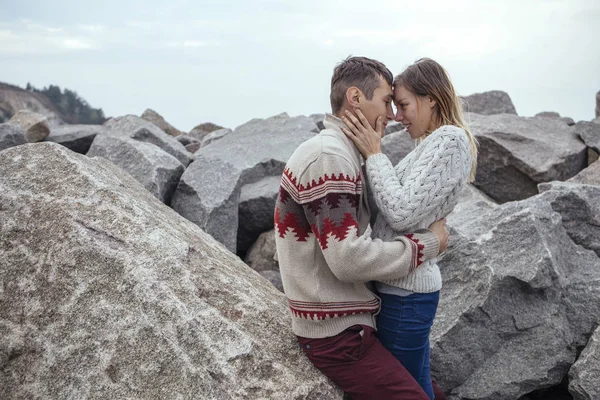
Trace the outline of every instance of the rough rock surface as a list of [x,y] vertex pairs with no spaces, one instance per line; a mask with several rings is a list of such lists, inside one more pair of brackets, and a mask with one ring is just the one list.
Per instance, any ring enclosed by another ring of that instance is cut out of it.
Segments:
[[558,120],[546,118],[529,118],[506,114],[485,116],[474,114],[467,114],[471,129],[479,143],[479,150],[477,174],[474,184],[494,200],[503,203],[509,201],[525,199],[538,193],[536,184],[555,180],[564,181],[574,176],[587,166],[587,149],[576,132],[575,127],[570,127]]
[[38,142],[44,140],[49,135],[50,131],[48,119],[46,116],[25,110],[21,110],[16,113],[13,116],[8,122],[14,125],[20,126],[24,131],[25,136],[28,142]]
[[273,229],[272,230],[262,233],[248,251],[244,260],[246,264],[256,271],[271,270],[278,270],[279,266],[276,257],[275,233]]
[[381,143],[382,147],[382,152],[387,155],[394,166],[409,153],[415,148],[415,142],[406,131],[397,131],[385,135],[382,139]]
[[2,123],[4,124],[0,124],[0,151],[5,149],[27,143],[23,129],[20,126],[7,123]]
[[583,346],[598,324],[600,313],[600,260],[594,250],[594,241],[588,238],[600,239],[599,187],[556,182],[548,185],[546,192],[526,200],[504,204],[463,226],[464,230],[470,232],[470,237],[459,234],[456,241],[439,262],[444,282],[440,303],[432,333],[432,373],[451,399],[515,399],[539,389],[557,385],[564,379],[577,356],[577,348]]
[[186,150],[184,146],[173,137],[167,134],[155,125],[145,120],[134,115],[127,115],[122,117],[112,118],[103,125],[104,129],[103,134],[118,136],[124,136],[138,141],[151,143],[159,147],[179,160],[186,167],[191,161],[191,154]]
[[86,154],[90,147],[96,135],[102,132],[102,126],[98,125],[85,125],[80,124],[76,125],[65,125],[55,126],[51,128],[49,136],[45,140],[60,144],[75,152],[82,154]]
[[569,389],[575,400],[589,400],[600,399],[600,327],[598,327],[590,339],[577,361],[572,367],[569,373]]
[[88,157],[102,157],[110,161],[134,178],[163,203],[168,204],[177,186],[184,169],[183,165],[174,157],[156,146],[149,143],[141,142],[129,138],[107,135],[98,135],[87,153]]
[[341,399],[342,395],[310,363],[302,353],[290,329],[285,297],[211,237],[161,203],[134,180],[104,159],[89,159],[52,142],[13,147],[0,153],[0,288],[0,398],[8,400],[32,398],[49,399],[121,398],[152,399]]
[[146,109],[141,116],[141,118],[149,122],[150,122],[158,127],[163,131],[168,134],[172,136],[177,136],[182,134],[183,132],[180,131],[167,122],[162,116],[155,111],[151,109]]
[[241,189],[239,204],[239,221],[237,241],[237,253],[245,253],[262,233],[272,229],[274,225],[274,214],[276,198],[278,193],[281,180],[281,176],[269,176],[254,183],[244,185]]
[[285,164],[297,146],[317,133],[317,126],[310,117],[298,117],[290,118],[285,115],[278,115],[264,120],[256,119],[240,126],[220,140],[195,152],[195,160],[186,170],[182,176],[176,192],[173,197],[171,205],[177,212],[198,225],[222,243],[232,252],[236,252],[238,224],[238,210],[241,187],[247,184],[254,183],[268,176],[281,176]]
[[485,115],[500,114],[508,113],[509,114],[517,114],[516,110],[509,95],[505,92],[501,91],[487,91],[489,92],[477,93],[462,98],[464,111],[474,113]]

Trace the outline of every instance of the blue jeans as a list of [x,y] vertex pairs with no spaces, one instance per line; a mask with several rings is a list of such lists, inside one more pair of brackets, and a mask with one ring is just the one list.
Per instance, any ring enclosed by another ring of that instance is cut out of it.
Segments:
[[429,339],[431,327],[435,316],[439,300],[439,291],[432,293],[416,293],[403,297],[379,292],[381,299],[381,310],[377,318],[378,337],[382,343],[401,363],[411,374],[423,389],[430,399],[434,399],[430,370],[430,343]]

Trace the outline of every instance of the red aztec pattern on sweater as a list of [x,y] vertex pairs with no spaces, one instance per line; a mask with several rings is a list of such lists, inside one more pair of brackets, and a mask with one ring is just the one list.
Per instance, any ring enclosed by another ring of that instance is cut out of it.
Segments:
[[[358,236],[358,222],[355,217],[362,187],[360,176],[353,178],[342,175],[326,174],[317,181],[303,185],[299,183],[287,167],[283,174],[274,216],[275,228],[281,238],[285,238],[288,230],[292,230],[298,242],[306,242],[310,234],[314,234],[323,250],[328,249],[327,241],[331,237],[340,241],[346,238],[351,227],[355,228]],[[342,220],[337,222],[324,214],[330,210],[341,208],[345,200],[350,207],[349,212],[343,214]]]
[[333,302],[321,303],[294,301],[288,298],[289,307],[293,315],[298,318],[317,320],[321,320],[340,317],[362,313],[372,313],[378,311],[379,307],[379,300],[376,298],[367,302]]
[[407,234],[403,235],[410,240],[413,247],[412,252],[412,260],[410,269],[410,273],[420,265],[424,262],[422,257],[424,256],[423,251],[425,246],[419,243],[419,239],[415,238],[413,234]]

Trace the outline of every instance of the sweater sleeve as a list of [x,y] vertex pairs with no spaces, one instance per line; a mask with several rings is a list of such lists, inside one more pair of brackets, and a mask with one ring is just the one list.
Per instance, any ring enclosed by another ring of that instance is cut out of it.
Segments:
[[[325,259],[333,274],[340,280],[346,282],[365,282],[373,280],[399,279],[405,277],[426,260],[436,257],[439,252],[439,242],[436,235],[428,230],[421,230],[408,235],[399,235],[392,243],[370,238],[371,229],[369,225],[362,233],[359,227],[360,213],[366,211],[361,205],[362,187],[360,169],[354,168],[351,162],[338,155],[322,154],[307,170],[300,181],[311,183],[301,187],[298,199],[302,206],[311,231],[315,236]],[[323,171],[331,171],[329,175]]]
[[466,183],[470,169],[470,156],[468,139],[463,130],[452,126],[443,126],[420,145],[425,146],[422,150],[420,157],[415,160],[408,175],[401,180],[388,158],[381,153],[370,156],[366,162],[367,170],[372,192],[380,212],[385,220],[395,231],[405,232],[422,222],[428,215],[437,217],[431,222],[446,216],[443,211],[449,212],[456,204],[448,205],[450,199],[458,200],[457,195]]

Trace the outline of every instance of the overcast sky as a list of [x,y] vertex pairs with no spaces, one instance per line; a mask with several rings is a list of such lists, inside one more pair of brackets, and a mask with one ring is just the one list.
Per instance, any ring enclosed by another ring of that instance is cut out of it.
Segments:
[[265,118],[285,111],[292,116],[328,112],[330,77],[335,64],[350,54],[372,57],[384,62],[396,74],[420,57],[433,57],[448,70],[460,95],[491,90],[502,90],[509,93],[520,116],[530,116],[542,111],[556,111],[577,121],[594,119],[595,95],[600,89],[600,0],[508,0],[454,1],[263,0],[177,1],[154,0],[134,1],[0,0],[0,81],[24,87],[28,81],[38,88],[52,84],[74,90],[94,107],[101,107],[107,116],[138,114],[151,107],[179,129],[187,131],[199,123],[208,121],[232,128],[252,118]]

